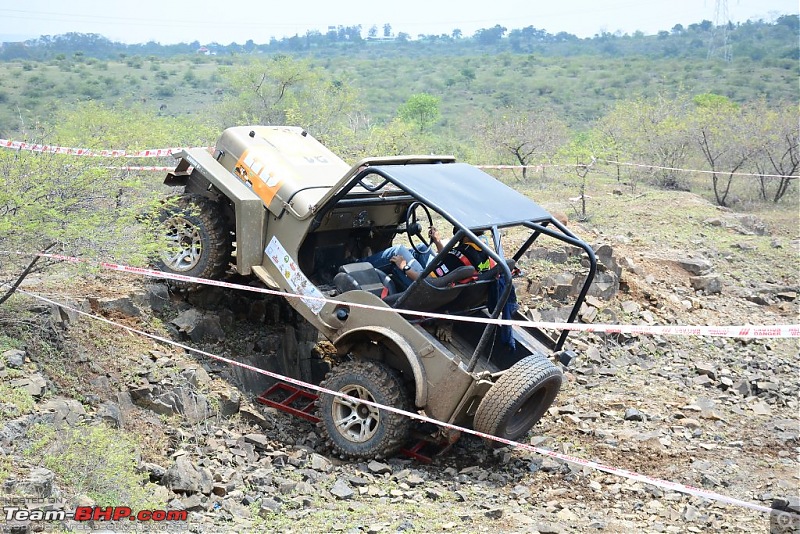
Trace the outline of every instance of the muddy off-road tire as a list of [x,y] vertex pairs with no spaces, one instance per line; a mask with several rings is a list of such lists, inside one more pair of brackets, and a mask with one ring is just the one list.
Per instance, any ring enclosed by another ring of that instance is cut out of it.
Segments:
[[[525,434],[537,423],[554,401],[560,389],[563,379],[561,371],[547,358],[537,353],[519,361],[506,371],[491,388],[481,402],[475,414],[473,426],[476,431],[515,441]],[[504,445],[499,442],[485,439],[487,446],[494,448]]]
[[[334,453],[343,458],[356,459],[380,459],[394,455],[408,440],[412,421],[408,417],[329,394],[322,393],[317,401],[318,415],[321,420],[319,425]],[[341,392],[349,396],[408,411],[410,407],[409,395],[398,373],[381,363],[365,360],[343,362],[330,371],[320,386],[333,391]]]
[[[184,195],[172,201],[162,209],[159,219],[161,230],[165,239],[165,247],[156,264],[160,270],[170,273],[201,278],[218,279],[227,269],[231,261],[232,241],[230,233],[227,229],[219,205],[210,199],[197,195]],[[184,289],[195,289],[198,285],[180,281],[169,281],[172,286]]]

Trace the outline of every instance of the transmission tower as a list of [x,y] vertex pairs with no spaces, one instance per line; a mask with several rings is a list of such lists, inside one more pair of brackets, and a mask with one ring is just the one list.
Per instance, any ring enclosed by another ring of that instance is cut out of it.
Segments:
[[709,46],[708,55],[708,59],[717,56],[721,57],[725,61],[731,61],[731,47],[729,41],[728,28],[730,20],[728,9],[727,0],[716,0],[715,5],[715,13]]

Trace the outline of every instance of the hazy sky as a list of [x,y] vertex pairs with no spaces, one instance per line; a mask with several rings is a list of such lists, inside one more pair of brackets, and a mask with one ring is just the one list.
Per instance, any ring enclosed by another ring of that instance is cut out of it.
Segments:
[[630,33],[640,30],[647,34],[670,29],[677,24],[687,25],[705,20],[729,20],[739,23],[748,19],[772,21],[780,14],[797,14],[800,8],[797,0],[463,0],[129,0],[27,0],[23,2],[0,0],[0,40],[22,40],[43,35],[54,35],[70,32],[97,33],[116,41],[137,43],[154,40],[163,44],[198,41],[204,44],[215,41],[222,44],[243,43],[249,39],[259,43],[312,30],[325,31],[329,25],[361,25],[364,37],[371,26],[376,25],[381,36],[385,22],[391,24],[393,33],[404,32],[414,37],[420,34],[451,34],[453,29],[461,29],[463,36],[471,36],[476,30],[500,24],[510,30],[531,26],[553,33],[564,31],[583,37],[590,37],[602,31]]

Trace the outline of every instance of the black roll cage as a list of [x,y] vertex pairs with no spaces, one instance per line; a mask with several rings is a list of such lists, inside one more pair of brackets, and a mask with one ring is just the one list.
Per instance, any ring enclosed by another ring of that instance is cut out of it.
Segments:
[[[597,262],[593,249],[552,216],[542,220],[519,221],[500,226],[496,224],[485,227],[466,227],[440,203],[433,199],[424,197],[407,188],[386,169],[390,166],[365,167],[359,172],[322,206],[318,209],[310,226],[312,232],[319,227],[326,213],[337,206],[356,205],[367,203],[393,203],[417,201],[436,212],[451,224],[456,230],[453,237],[425,268],[421,274],[406,291],[407,293],[424,280],[461,239],[467,237],[500,266],[501,276],[505,278],[504,290],[489,318],[495,319],[499,317],[512,291],[512,273],[502,254],[500,229],[523,225],[533,232],[512,257],[517,262],[540,236],[544,235],[581,249],[587,256],[589,263],[589,271],[569,315],[567,322],[571,324],[575,321],[597,271]],[[484,331],[468,364],[468,372],[473,370],[481,353],[490,341],[496,325],[490,324]],[[569,333],[569,329],[563,329],[554,343],[553,351],[561,351]],[[494,250],[475,234],[487,230],[491,232]],[[350,199],[346,198],[355,187],[360,187],[368,193],[355,195]],[[376,184],[369,183],[364,179],[371,175],[379,175],[382,179]],[[382,191],[389,186],[395,186],[399,191]],[[400,307],[404,299],[402,295],[396,304]],[[439,163],[435,165],[450,165],[447,163]]]

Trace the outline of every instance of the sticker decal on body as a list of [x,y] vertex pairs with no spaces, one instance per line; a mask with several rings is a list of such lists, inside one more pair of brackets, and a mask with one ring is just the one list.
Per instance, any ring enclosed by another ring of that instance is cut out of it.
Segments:
[[324,305],[324,297],[320,291],[308,279],[301,271],[282,245],[274,235],[265,250],[265,253],[285,279],[292,291],[296,294],[311,298],[305,298],[301,299],[309,308],[314,314],[318,314]]
[[265,162],[270,161],[270,154],[265,147],[254,147],[244,151],[238,160],[234,168],[234,174],[256,193],[268,207],[283,183],[283,178],[286,174],[284,169],[275,163],[272,157],[273,166],[268,166]]

